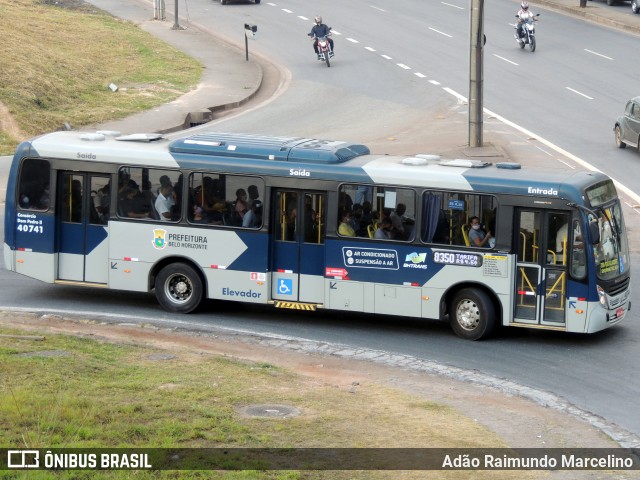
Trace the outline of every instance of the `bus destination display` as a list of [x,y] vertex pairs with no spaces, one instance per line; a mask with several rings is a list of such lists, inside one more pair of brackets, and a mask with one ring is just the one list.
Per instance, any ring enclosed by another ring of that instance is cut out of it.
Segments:
[[433,251],[433,259],[434,263],[452,265],[456,265],[476,267],[480,267],[482,264],[482,256],[478,254],[465,253],[441,251]]

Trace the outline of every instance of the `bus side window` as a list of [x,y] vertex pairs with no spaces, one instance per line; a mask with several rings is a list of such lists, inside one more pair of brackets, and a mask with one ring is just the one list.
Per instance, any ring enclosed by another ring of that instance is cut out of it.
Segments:
[[49,209],[50,205],[50,165],[48,161],[40,159],[26,159],[21,166],[18,193],[19,197],[18,199],[19,207],[23,209],[45,211]]
[[586,259],[583,235],[579,220],[575,219],[573,223],[572,235],[573,239],[571,250],[571,275],[575,278],[583,278],[586,274]]

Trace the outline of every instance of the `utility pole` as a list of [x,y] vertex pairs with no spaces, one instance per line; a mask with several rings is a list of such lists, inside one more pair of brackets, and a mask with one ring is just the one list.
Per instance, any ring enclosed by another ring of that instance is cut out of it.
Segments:
[[172,28],[174,30],[182,30],[182,28],[179,24],[179,17],[178,19],[179,13],[179,7],[178,9],[179,4],[179,0],[175,0],[175,5],[174,20],[174,24]]
[[485,40],[483,31],[484,15],[484,0],[470,0],[471,4],[470,25],[470,74],[469,97],[469,128],[468,141],[470,147],[479,147],[483,146],[483,48]]

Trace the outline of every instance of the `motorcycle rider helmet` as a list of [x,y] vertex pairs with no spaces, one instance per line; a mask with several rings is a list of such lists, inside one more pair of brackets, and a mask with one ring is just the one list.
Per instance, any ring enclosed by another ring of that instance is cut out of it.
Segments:
[[522,11],[523,10],[528,10],[529,6],[528,2],[527,1],[523,1],[521,4]]
[[322,23],[322,17],[320,16],[316,16],[315,19],[314,18],[316,24],[319,25]]

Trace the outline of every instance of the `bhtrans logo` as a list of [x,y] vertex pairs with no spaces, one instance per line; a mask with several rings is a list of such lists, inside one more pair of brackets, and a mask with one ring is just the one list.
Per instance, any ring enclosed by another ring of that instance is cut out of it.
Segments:
[[413,252],[407,255],[406,254],[405,262],[403,265],[404,268],[421,269],[425,270],[429,268],[425,263],[427,259],[427,253],[422,253],[418,254],[417,252]]
[[8,450],[7,457],[7,467],[10,469],[19,469],[40,468],[40,454],[39,450]]
[[530,194],[539,195],[558,196],[558,190],[557,190],[553,188],[546,188],[528,186],[527,193]]

